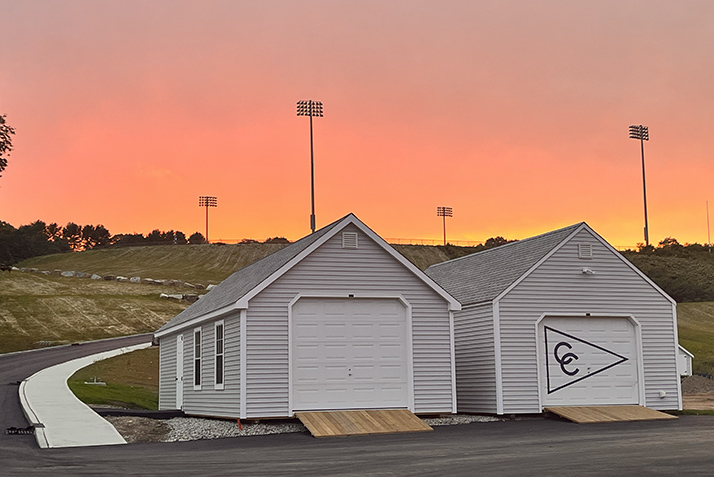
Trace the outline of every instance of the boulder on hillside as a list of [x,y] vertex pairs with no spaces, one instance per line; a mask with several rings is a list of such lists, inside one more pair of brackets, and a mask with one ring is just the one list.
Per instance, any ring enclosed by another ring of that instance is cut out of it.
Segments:
[[121,282],[128,282],[129,280],[129,278],[122,276],[117,276],[116,279],[116,281]]
[[75,276],[75,277],[80,278],[89,278],[90,276],[90,274],[83,272],[77,272]]
[[90,279],[95,280],[101,280],[102,278],[103,277],[97,274],[92,274],[90,277]]
[[59,269],[55,269],[52,273],[56,275],[61,276],[61,275],[63,271]]
[[139,277],[130,277],[129,280],[132,283],[141,283],[141,278]]
[[207,284],[206,290],[210,291],[211,290],[217,286],[218,285],[213,284],[209,284],[208,286]]
[[204,289],[206,288],[205,285],[198,283],[194,284],[195,288],[198,289]]
[[183,287],[188,288],[196,288],[196,286],[190,283],[186,282],[184,282],[183,285]]
[[62,273],[61,271],[61,276],[66,277],[73,277],[75,276],[75,272],[73,271],[63,271]]
[[48,276],[52,274],[52,272],[45,270],[41,272],[43,275],[47,275]]
[[141,283],[144,284],[151,284],[151,285],[155,284],[155,280],[154,280],[150,278],[141,278]]
[[111,275],[105,275],[103,278],[104,280],[109,281],[115,280],[115,276]]
[[164,285],[175,287],[179,287],[183,285],[183,282],[179,280],[173,279],[171,280],[165,281]]

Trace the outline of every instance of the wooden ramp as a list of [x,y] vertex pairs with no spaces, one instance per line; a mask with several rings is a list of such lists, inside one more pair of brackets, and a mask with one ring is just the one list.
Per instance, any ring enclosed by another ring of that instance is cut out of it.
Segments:
[[612,405],[610,406],[575,406],[547,407],[545,410],[577,423],[593,423],[656,420],[676,419],[678,417],[638,405]]
[[314,437],[325,437],[376,434],[432,431],[433,429],[411,412],[405,409],[392,409],[390,410],[361,410],[339,411],[322,411],[300,412],[295,413],[296,417],[304,424]]

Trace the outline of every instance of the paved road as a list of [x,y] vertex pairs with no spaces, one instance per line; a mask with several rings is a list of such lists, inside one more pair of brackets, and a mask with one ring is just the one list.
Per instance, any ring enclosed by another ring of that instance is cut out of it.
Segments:
[[[714,416],[683,416],[675,421],[581,425],[555,420],[538,419],[440,427],[429,433],[323,439],[315,439],[305,434],[251,437],[166,444],[140,444],[72,449],[39,449],[31,436],[0,436],[0,475],[13,475],[347,475],[591,475],[714,475]],[[61,350],[44,350],[38,353],[0,357],[0,383],[24,378],[27,370],[48,365],[63,359]],[[0,403],[2,425],[24,425],[17,403],[10,402],[10,391],[16,392],[16,386],[3,386]],[[40,363],[45,352],[50,363]],[[67,352],[78,352],[73,348],[63,348]]]

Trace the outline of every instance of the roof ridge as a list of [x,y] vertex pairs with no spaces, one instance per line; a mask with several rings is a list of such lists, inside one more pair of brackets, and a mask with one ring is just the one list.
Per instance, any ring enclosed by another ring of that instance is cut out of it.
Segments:
[[469,254],[442,262],[431,265],[430,268],[452,263],[457,261],[488,253],[497,250],[503,251],[505,247],[507,247],[525,243],[561,232],[570,229],[574,229],[587,223],[583,221],[578,223],[543,233],[523,239],[517,239],[508,243],[494,247]]

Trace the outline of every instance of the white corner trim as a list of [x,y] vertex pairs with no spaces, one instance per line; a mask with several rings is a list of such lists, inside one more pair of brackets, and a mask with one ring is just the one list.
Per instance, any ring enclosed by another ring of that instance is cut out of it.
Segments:
[[502,357],[500,325],[500,317],[499,302],[494,300],[492,312],[493,314],[494,340],[495,370],[496,384],[497,414],[501,416],[504,412],[503,387]]
[[681,378],[679,374],[679,364],[678,366],[679,359],[678,355],[679,349],[681,349],[692,358],[695,356],[679,344],[678,333],[678,323],[677,306],[675,302],[672,306],[674,337],[674,346],[676,377],[678,408],[678,410],[682,410],[683,408],[681,385]]
[[452,403],[452,413],[458,413],[457,401],[456,380],[456,372],[455,349],[455,336],[454,315],[454,311],[449,310],[449,321],[450,343],[451,372]]
[[243,309],[240,313],[240,415],[241,420],[247,417],[247,369],[247,310]]

